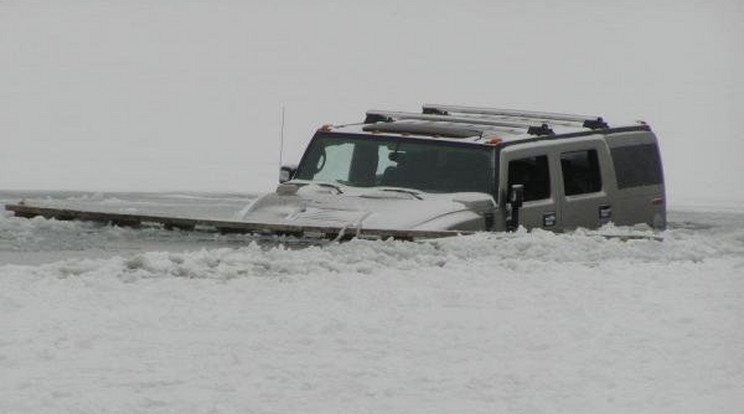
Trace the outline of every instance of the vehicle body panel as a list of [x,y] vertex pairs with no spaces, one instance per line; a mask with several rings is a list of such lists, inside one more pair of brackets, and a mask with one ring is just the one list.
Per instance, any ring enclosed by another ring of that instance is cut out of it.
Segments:
[[[499,185],[501,189],[502,199],[506,199],[510,178],[510,163],[514,163],[525,159],[537,157],[547,157],[549,177],[550,181],[546,184],[550,190],[555,189],[558,184],[555,166],[552,160],[552,150],[550,145],[542,145],[535,143],[521,145],[516,145],[505,148],[500,152],[500,180]],[[556,191],[550,191],[546,198],[542,198],[537,200],[525,201],[520,211],[520,225],[528,229],[539,228],[559,232],[562,228],[562,223]],[[521,180],[517,180],[519,184],[524,184]],[[530,176],[526,181],[532,181]]]
[[584,151],[595,151],[598,161],[601,185],[598,191],[574,195],[568,195],[564,184],[566,171],[563,167],[559,169],[561,176],[558,187],[560,194],[560,209],[562,217],[563,230],[570,230],[581,227],[586,228],[597,228],[612,221],[612,201],[614,190],[614,176],[606,142],[601,136],[592,136],[566,142],[559,146],[554,154],[557,164],[563,166],[562,154]]
[[[664,229],[666,225],[666,197],[664,179],[657,139],[653,132],[633,132],[611,135],[607,139],[610,150],[639,145],[650,146],[648,150],[656,152],[658,175],[658,183],[622,188],[616,188],[613,223],[624,226],[644,223],[656,229]],[[621,167],[613,162],[613,182],[617,184],[617,175],[615,171]],[[638,168],[648,168],[647,166],[639,167]]]
[[[645,144],[654,146],[652,150],[658,151],[656,138],[651,131],[637,131],[611,135],[597,134],[567,139],[544,140],[510,145],[500,151],[500,172],[499,193],[505,198],[510,180],[509,173],[509,162],[527,157],[547,157],[549,166],[550,196],[540,200],[526,201],[520,211],[520,224],[528,229],[539,228],[554,231],[565,231],[577,228],[586,228],[593,229],[609,223],[626,226],[644,223],[653,228],[665,229],[666,217],[664,202],[665,197],[663,179],[659,184],[618,189],[616,174],[611,152],[612,148]],[[593,150],[596,155],[601,186],[598,190],[576,195],[569,194],[564,184],[566,171],[562,157],[566,154]],[[502,204],[505,220],[508,215],[508,206]]]

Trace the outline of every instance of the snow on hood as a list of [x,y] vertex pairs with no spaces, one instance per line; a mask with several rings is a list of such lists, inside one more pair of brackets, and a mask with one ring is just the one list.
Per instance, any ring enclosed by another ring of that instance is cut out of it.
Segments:
[[293,181],[279,185],[276,192],[265,195],[256,200],[247,210],[243,218],[247,221],[297,225],[342,227],[349,226],[355,227],[361,224],[364,228],[383,229],[453,230],[483,230],[483,215],[493,210],[495,205],[490,195],[479,193],[433,194],[407,189],[389,187],[357,188],[310,182]]

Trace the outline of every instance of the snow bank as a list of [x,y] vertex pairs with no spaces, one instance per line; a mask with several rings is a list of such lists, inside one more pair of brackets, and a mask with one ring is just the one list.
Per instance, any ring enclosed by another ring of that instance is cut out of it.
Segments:
[[[105,259],[72,259],[36,266],[0,265],[0,332],[0,412],[110,413],[305,412],[395,412],[545,413],[564,412],[739,412],[744,403],[744,229],[701,231],[683,227],[667,232],[664,242],[607,240],[589,231],[560,236],[545,232],[480,235],[421,243],[357,241],[298,249],[252,245],[185,252],[150,252]],[[81,226],[77,224],[31,222],[30,226]]]

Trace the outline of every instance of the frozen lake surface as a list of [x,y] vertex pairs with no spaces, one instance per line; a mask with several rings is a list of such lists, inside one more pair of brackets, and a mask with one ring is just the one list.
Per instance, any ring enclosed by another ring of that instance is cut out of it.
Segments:
[[[0,213],[0,413],[178,413],[246,412],[265,413],[492,412],[549,413],[563,412],[736,413],[744,408],[744,208],[707,207],[670,209],[670,225],[663,242],[606,240],[594,232],[487,234],[425,242],[361,241],[310,247],[256,243],[248,236],[107,227],[94,224],[40,219],[24,220]],[[232,219],[253,197],[245,194],[3,193],[0,202],[17,202],[24,197],[55,205],[112,211]]]

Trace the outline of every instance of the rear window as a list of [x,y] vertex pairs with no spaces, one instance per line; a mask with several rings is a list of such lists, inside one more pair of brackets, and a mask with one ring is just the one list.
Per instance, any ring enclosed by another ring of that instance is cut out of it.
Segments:
[[645,144],[641,145],[637,145],[612,148],[611,153],[616,174],[618,188],[623,189],[643,186],[658,185],[663,182],[663,177],[659,153],[657,145],[653,144]]

